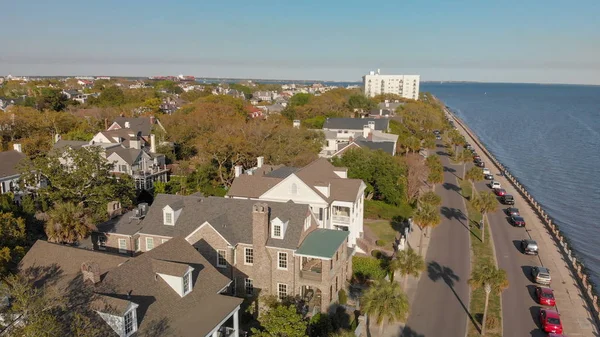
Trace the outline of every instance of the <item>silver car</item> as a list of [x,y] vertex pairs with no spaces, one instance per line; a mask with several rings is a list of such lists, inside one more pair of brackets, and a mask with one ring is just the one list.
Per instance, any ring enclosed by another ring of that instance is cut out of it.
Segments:
[[551,281],[550,270],[547,268],[539,266],[533,266],[531,270],[531,275],[534,282],[540,284],[546,285],[550,285]]
[[523,239],[521,242],[521,248],[524,254],[537,255],[538,253],[538,246],[536,241],[529,239]]

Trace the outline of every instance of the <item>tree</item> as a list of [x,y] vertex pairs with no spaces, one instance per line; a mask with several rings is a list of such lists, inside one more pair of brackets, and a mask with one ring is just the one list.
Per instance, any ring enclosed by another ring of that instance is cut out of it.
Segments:
[[471,278],[467,281],[473,289],[484,288],[486,295],[484,310],[481,329],[481,335],[485,335],[485,326],[486,324],[489,296],[491,292],[498,293],[498,294],[509,287],[509,282],[505,271],[496,267],[490,260],[480,265],[476,265],[471,274]]
[[472,187],[471,200],[473,200],[476,191],[475,187],[475,183],[484,179],[483,171],[481,168],[477,167],[473,167],[467,171],[465,175],[465,178],[471,182]]
[[262,331],[252,328],[252,335],[262,337],[305,337],[307,334],[307,323],[303,318],[301,314],[297,313],[295,305],[284,306],[286,305],[277,305],[266,312],[259,317],[259,321],[263,329]]
[[484,191],[480,191],[478,197],[473,200],[472,203],[475,208],[481,212],[482,216],[482,221],[483,225],[481,229],[482,235],[482,242],[485,242],[485,225],[486,221],[483,220],[486,218],[486,214],[490,212],[494,212],[498,206],[498,202],[495,195],[491,192]]
[[348,106],[352,109],[359,109],[364,111],[368,111],[376,107],[376,106],[375,102],[362,94],[359,94],[355,95],[351,95],[348,101]]
[[90,105],[96,105],[102,107],[113,107],[120,106],[126,103],[125,95],[123,91],[119,87],[115,85],[111,85],[103,88],[99,97],[95,98],[89,100]]
[[48,213],[48,220],[45,229],[49,241],[61,243],[75,243],[89,235],[91,231],[88,217],[85,213],[81,204],[74,204],[70,202],[57,202]]
[[407,298],[401,288],[399,283],[395,282],[391,282],[384,280],[378,280],[371,285],[364,294],[361,299],[361,310],[375,320],[380,327],[380,335],[384,334],[383,333],[384,324],[386,321],[391,322],[404,320],[409,312],[409,303]]
[[21,168],[22,177],[21,182],[23,190],[26,183],[31,184],[40,181],[40,174],[46,183],[37,190],[38,195],[48,198],[51,203],[64,202],[82,206],[94,221],[102,221],[106,219],[108,202],[118,200],[124,209],[131,206],[135,197],[135,191],[132,179],[127,175],[116,177],[111,172],[113,164],[107,162],[101,153],[102,149],[98,147],[86,147],[77,149],[66,148],[62,151],[58,151],[47,156],[40,156],[24,164]]
[[423,256],[422,255],[423,239],[427,228],[433,228],[437,226],[440,222],[440,215],[438,210],[435,206],[428,204],[421,204],[415,213],[413,218],[416,224],[420,226],[421,230],[421,234],[419,246],[419,255]]
[[456,156],[458,156],[459,150],[458,152],[458,147],[466,144],[466,141],[464,137],[458,130],[454,129],[452,129],[448,134],[448,140],[455,146],[455,150],[454,151]]
[[391,280],[393,283],[393,276],[395,271],[399,271],[404,278],[403,283],[403,287],[405,291],[407,286],[408,276],[411,275],[417,278],[421,272],[425,269],[425,262],[421,256],[417,254],[412,248],[408,248],[399,252],[395,259],[392,260],[389,267],[391,272]]
[[419,202],[423,204],[429,204],[435,206],[440,206],[442,201],[441,197],[434,192],[432,191],[428,191],[424,193],[419,197]]
[[21,218],[15,217],[13,213],[7,212],[0,212],[0,276],[4,275],[15,266],[25,254],[25,247],[27,243],[25,221]]
[[47,110],[60,111],[64,110],[66,108],[68,101],[67,97],[58,89],[48,88],[42,88],[40,95],[36,99],[36,107],[41,111]]
[[406,185],[406,194],[407,198],[410,203],[414,202],[418,197],[424,185],[428,172],[427,168],[423,159],[421,155],[414,154],[406,156],[404,161],[406,165],[406,173],[405,177]]
[[404,144],[406,151],[406,155],[408,155],[409,151],[410,151],[414,153],[418,152],[421,147],[421,143],[419,139],[418,138],[413,136],[409,136],[405,141]]
[[465,176],[466,164],[466,163],[471,162],[472,158],[472,156],[471,152],[465,149],[463,151],[459,151],[457,155],[456,156],[456,161],[463,164],[462,177],[463,180]]

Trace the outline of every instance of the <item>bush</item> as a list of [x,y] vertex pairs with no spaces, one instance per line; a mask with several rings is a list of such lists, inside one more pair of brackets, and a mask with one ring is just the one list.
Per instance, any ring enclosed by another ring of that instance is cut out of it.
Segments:
[[360,280],[370,279],[372,280],[384,278],[386,276],[386,272],[384,268],[382,268],[382,263],[380,260],[370,257],[366,257],[354,256],[352,261],[353,263],[353,270],[354,276]]
[[372,250],[371,252],[371,256],[376,257],[374,258],[380,259],[382,256],[382,252],[379,250]]
[[347,295],[345,290],[344,289],[340,289],[338,293],[338,298],[339,304],[343,305],[347,304]]
[[493,315],[488,315],[486,318],[486,328],[489,329],[494,329],[498,327],[498,318]]
[[387,204],[383,201],[369,200],[365,200],[364,218],[371,219],[378,219],[393,220],[399,218],[407,219],[411,216],[412,212],[412,208],[407,204],[403,204],[400,206],[395,206]]
[[382,240],[376,240],[376,242],[375,242],[377,246],[382,247],[386,245],[386,242]]

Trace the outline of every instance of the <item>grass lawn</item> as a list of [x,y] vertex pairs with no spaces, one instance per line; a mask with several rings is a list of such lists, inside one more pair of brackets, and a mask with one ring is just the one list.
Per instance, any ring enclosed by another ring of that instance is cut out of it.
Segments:
[[393,243],[397,233],[397,231],[393,226],[392,222],[388,220],[378,220],[374,221],[365,221],[364,225],[368,227],[372,230],[379,240],[383,241],[385,248],[390,248],[391,243]]
[[412,208],[407,204],[403,204],[399,206],[389,205],[382,201],[372,200],[365,200],[364,218],[369,219],[374,219],[397,220],[405,219],[409,218],[412,214]]
[[[472,258],[471,265],[474,266],[485,262],[494,260],[493,249],[491,243],[491,236],[487,222],[485,227],[486,231],[485,233],[486,243],[481,243],[481,231],[476,224],[481,220],[482,216],[471,204],[468,199],[471,195],[471,183],[465,180],[460,182],[461,194],[467,198],[466,202],[469,221],[471,225],[471,231],[472,235],[471,240]],[[491,327],[488,325],[486,328],[486,336],[491,337],[502,337],[502,328],[500,294],[491,293],[488,306],[488,320],[492,317],[496,322],[495,326]],[[479,324],[482,320],[485,302],[485,292],[482,288],[471,291],[470,308],[470,313]],[[478,329],[474,324],[470,323],[468,329],[468,336],[473,337],[480,336]]]

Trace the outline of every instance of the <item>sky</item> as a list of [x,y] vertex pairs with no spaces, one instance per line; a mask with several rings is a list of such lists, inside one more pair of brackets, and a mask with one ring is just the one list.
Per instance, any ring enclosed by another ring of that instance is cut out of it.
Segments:
[[0,75],[97,75],[120,76],[192,75],[200,77],[357,81],[371,70],[381,69],[382,74],[420,74],[421,80],[600,84],[600,0],[565,1],[561,0],[493,1],[469,0],[372,1],[336,0],[270,1],[148,0],[56,1],[0,0]]

